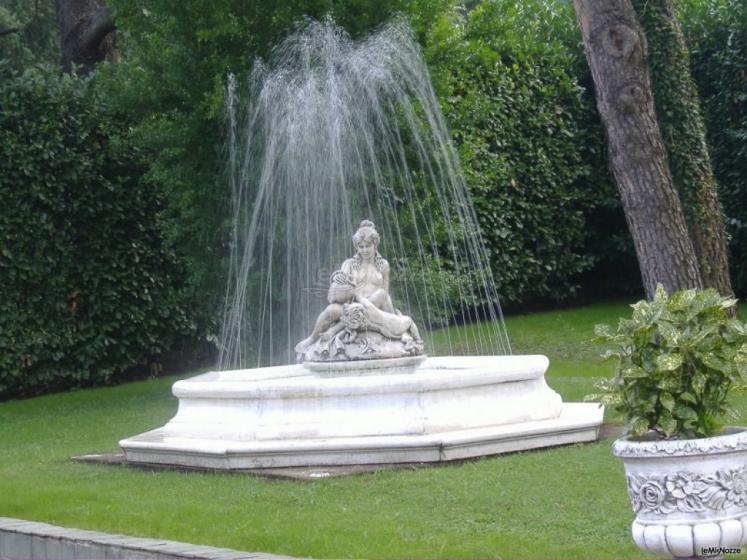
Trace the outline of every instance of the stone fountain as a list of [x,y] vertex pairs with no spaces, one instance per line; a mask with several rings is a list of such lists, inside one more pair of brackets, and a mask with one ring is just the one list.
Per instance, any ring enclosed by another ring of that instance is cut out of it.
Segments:
[[327,308],[319,315],[312,334],[295,346],[302,364],[209,373],[176,383],[172,391],[179,400],[178,414],[164,427],[119,442],[129,462],[227,469],[444,461],[597,439],[603,411],[594,403],[563,404],[559,395],[545,384],[544,374],[549,364],[546,356],[492,356],[426,357],[417,326],[411,318],[393,307],[389,292],[389,264],[378,252],[379,236],[372,221],[363,221],[352,239],[358,252],[332,275]]
[[[597,439],[604,409],[593,403],[564,403],[544,380],[549,360],[541,355],[512,356],[500,310],[496,285],[458,159],[417,44],[404,24],[396,22],[357,44],[328,21],[301,28],[277,48],[269,65],[257,61],[245,111],[238,113],[235,81],[229,83],[228,102],[230,181],[234,221],[231,262],[218,370],[175,383],[173,393],[179,401],[178,414],[164,426],[119,442],[129,462],[227,469],[444,461]],[[441,347],[467,355],[425,356]],[[351,231],[355,255],[347,256]]]

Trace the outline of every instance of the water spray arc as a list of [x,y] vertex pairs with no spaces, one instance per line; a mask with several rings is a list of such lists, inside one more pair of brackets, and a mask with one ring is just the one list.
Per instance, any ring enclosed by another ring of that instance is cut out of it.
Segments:
[[295,362],[294,341],[302,339],[322,307],[331,271],[351,253],[350,234],[362,219],[373,219],[382,233],[382,251],[393,265],[393,294],[402,308],[415,316],[427,333],[447,324],[467,324],[487,319],[484,329],[453,328],[446,332],[449,353],[510,354],[510,346],[501,314],[496,286],[457,155],[438,104],[422,54],[406,24],[396,21],[363,41],[355,43],[329,20],[306,23],[274,49],[268,62],[257,61],[247,91],[239,95],[235,78],[229,79],[227,111],[229,124],[228,143],[233,220],[231,266],[222,331],[221,369]]

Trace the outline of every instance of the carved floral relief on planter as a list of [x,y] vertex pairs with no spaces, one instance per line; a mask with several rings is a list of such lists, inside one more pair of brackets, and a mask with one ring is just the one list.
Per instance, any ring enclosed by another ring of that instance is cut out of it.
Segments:
[[635,514],[642,512],[668,514],[676,511],[684,513],[702,512],[706,510],[722,510],[734,507],[744,507],[747,503],[747,465],[739,468],[721,471],[706,475],[683,472],[661,475],[644,476],[640,475],[627,476],[627,488]]

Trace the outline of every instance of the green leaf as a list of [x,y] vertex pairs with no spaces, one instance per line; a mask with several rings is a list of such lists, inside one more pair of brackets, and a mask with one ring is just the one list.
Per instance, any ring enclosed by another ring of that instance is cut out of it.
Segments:
[[622,355],[618,352],[613,350],[605,350],[600,356],[601,360],[621,359]]
[[705,366],[712,369],[722,373],[726,372],[730,369],[730,365],[722,359],[714,354],[715,353],[710,352],[705,354],[700,354],[699,357]]
[[669,411],[673,411],[675,404],[675,400],[673,396],[669,393],[664,392],[659,396],[659,400],[663,407]]
[[633,365],[626,368],[622,369],[622,377],[627,379],[644,378],[648,377],[649,373],[642,368],[635,365]]
[[693,419],[697,418],[697,412],[691,408],[686,405],[682,404],[678,404],[674,410],[674,416],[680,419],[686,420]]
[[734,332],[734,333],[743,337],[747,337],[747,325],[738,320],[734,320],[729,322],[729,326]]
[[698,395],[702,395],[704,391],[706,384],[706,379],[704,375],[700,372],[696,372],[692,378],[692,386],[697,396]]
[[680,379],[677,377],[673,377],[669,376],[660,379],[656,386],[659,389],[670,392],[676,392],[680,387]]
[[656,365],[658,370],[663,372],[672,371],[677,369],[682,366],[683,358],[681,354],[665,354],[656,357]]
[[670,304],[672,308],[683,308],[688,307],[693,304],[697,294],[696,290],[692,289],[688,289],[675,293],[670,300]]
[[649,428],[649,421],[645,418],[641,417],[633,420],[630,426],[629,430],[632,435],[643,435],[648,432]]
[[737,304],[738,300],[734,298],[724,298],[720,303],[720,307],[725,310],[733,307]]
[[622,403],[622,395],[615,393],[610,393],[601,395],[600,402],[605,405],[615,407]]
[[659,332],[668,346],[676,346],[680,344],[681,336],[681,331],[669,322],[665,321],[659,321],[658,328]]
[[675,419],[669,414],[662,414],[659,420],[659,425],[666,435],[670,436],[675,433],[677,427],[677,423]]
[[667,291],[661,283],[657,283],[653,300],[654,303],[661,305],[665,304],[669,298]]
[[689,402],[693,404],[697,404],[697,400],[696,399],[691,393],[687,392],[683,392],[677,397],[681,400]]

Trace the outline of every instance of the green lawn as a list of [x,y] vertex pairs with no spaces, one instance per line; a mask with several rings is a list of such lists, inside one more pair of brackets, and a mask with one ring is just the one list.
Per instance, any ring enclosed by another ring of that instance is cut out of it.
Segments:
[[[622,465],[610,455],[611,438],[596,443],[500,456],[456,464],[410,470],[386,471],[311,482],[278,481],[234,474],[142,470],[73,463],[68,458],[77,454],[115,451],[118,440],[164,424],[175,412],[176,403],[169,393],[174,377],[107,388],[84,390],[0,404],[0,515],[42,521],[66,526],[169,539],[240,549],[322,558],[643,558],[628,533],[633,516],[626,494]],[[629,311],[624,303],[616,303],[513,317],[507,322],[515,353],[544,353],[552,359],[547,381],[567,400],[577,400],[591,390],[591,377],[608,373],[610,366],[597,362],[598,350],[587,342],[597,321],[613,323]],[[736,404],[747,415],[747,399],[741,396]]]

